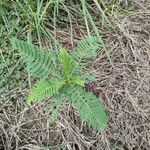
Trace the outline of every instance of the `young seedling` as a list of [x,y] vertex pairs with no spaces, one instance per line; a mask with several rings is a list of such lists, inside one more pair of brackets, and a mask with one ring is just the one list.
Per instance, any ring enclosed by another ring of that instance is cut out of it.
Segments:
[[45,51],[32,44],[27,44],[27,42],[22,41],[15,38],[11,39],[11,41],[13,48],[18,50],[21,56],[23,62],[25,62],[26,66],[31,72],[34,75],[40,79],[34,86],[31,91],[27,99],[27,104],[31,105],[32,103],[40,101],[50,97],[54,100],[50,107],[52,110],[52,114],[50,117],[53,121],[59,115],[58,110],[60,106],[67,101],[71,103],[76,109],[81,119],[86,122],[91,127],[96,130],[104,130],[107,126],[108,118],[105,112],[104,106],[100,100],[96,96],[91,93],[84,90],[85,83],[89,82],[91,78],[90,78],[89,74],[83,72],[83,68],[87,63],[87,59],[96,56],[97,49],[100,45],[99,42],[99,38],[95,36],[90,36],[80,41],[70,54],[69,54],[65,48],[60,48],[60,51],[51,52]]

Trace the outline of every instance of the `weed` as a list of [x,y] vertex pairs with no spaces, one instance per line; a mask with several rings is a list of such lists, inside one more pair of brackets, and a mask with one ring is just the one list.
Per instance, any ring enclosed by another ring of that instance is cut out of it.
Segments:
[[96,51],[99,46],[99,38],[96,36],[90,36],[80,41],[71,54],[68,53],[65,48],[61,48],[58,54],[44,52],[39,48],[31,44],[27,44],[26,42],[18,40],[19,39],[14,38],[11,40],[13,47],[19,51],[23,61],[26,63],[26,67],[30,70],[32,74],[40,78],[40,79],[32,89],[27,101],[29,105],[33,102],[37,102],[49,97],[54,97],[55,100],[51,108],[52,110],[52,115],[51,119],[54,120],[58,115],[58,109],[64,102],[68,101],[72,103],[75,107],[79,113],[80,117],[85,121],[93,128],[98,130],[107,128],[108,119],[104,109],[103,105],[96,96],[89,92],[84,91],[83,86],[90,79],[87,79],[82,70],[86,63],[86,59],[96,55]]

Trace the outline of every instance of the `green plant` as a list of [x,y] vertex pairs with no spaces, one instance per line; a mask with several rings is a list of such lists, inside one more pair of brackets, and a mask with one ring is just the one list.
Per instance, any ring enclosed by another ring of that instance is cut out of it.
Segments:
[[99,100],[98,98],[91,93],[84,90],[84,84],[92,79],[86,74],[84,74],[83,69],[87,63],[87,59],[96,56],[96,52],[99,46],[99,38],[96,36],[90,36],[80,41],[70,54],[66,50],[65,48],[61,48],[60,51],[51,52],[47,52],[37,47],[32,44],[27,44],[26,42],[19,40],[15,38],[11,39],[12,44],[14,49],[17,49],[22,57],[22,59],[25,63],[27,68],[31,71],[32,74],[40,78],[40,82],[39,80],[32,89],[27,101],[29,105],[33,102],[37,102],[49,97],[53,97],[54,100],[50,107],[52,110],[52,116],[50,117],[53,121],[58,115],[58,109],[63,103],[67,101],[71,103],[77,110],[81,118],[85,121],[93,128],[98,130],[106,128],[108,120],[108,118],[105,112],[103,104]]

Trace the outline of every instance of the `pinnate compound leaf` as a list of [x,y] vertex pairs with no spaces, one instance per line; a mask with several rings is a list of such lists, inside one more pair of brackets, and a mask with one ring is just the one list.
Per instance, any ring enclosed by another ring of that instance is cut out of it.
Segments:
[[75,48],[73,49],[72,53],[72,57],[73,57],[78,61],[83,59],[92,58],[90,57],[95,57],[97,53],[97,51],[100,46],[101,45],[99,41],[99,37],[95,36],[87,36],[87,37],[80,41],[79,42]]
[[73,62],[73,72],[79,75],[80,73],[82,76],[83,72],[83,68],[88,64],[88,60],[87,59],[94,57],[96,57],[98,48],[101,46],[101,42],[99,41],[99,37],[97,36],[87,36],[87,37],[80,41],[79,42],[77,45],[73,50],[71,54]]
[[13,44],[13,48],[18,50],[22,58],[25,63],[27,68],[31,71],[32,74],[42,79],[43,79],[47,78],[50,73],[51,73],[52,69],[52,63],[51,58],[54,56],[52,56],[47,52],[46,52],[43,50],[32,44],[28,44],[28,43],[21,40],[15,39],[17,38],[12,38],[11,41],[12,46]]
[[63,71],[65,76],[67,77],[71,75],[72,71],[72,61],[71,57],[67,51],[65,50],[67,49],[61,49],[61,50],[58,57],[60,62],[63,66]]
[[42,80],[40,81],[36,84],[35,85],[32,89],[30,94],[27,100],[27,103],[30,104],[32,103],[30,102],[38,102],[46,98],[51,97],[58,92],[58,91],[64,84],[64,82],[62,81],[52,80],[54,81],[50,80]]
[[81,119],[86,122],[88,122],[86,123],[94,129],[99,130],[101,131],[107,127],[108,117],[106,114],[104,107],[104,106],[100,100],[95,96],[91,93],[89,92],[85,92],[82,87],[72,87],[68,89],[68,94],[73,105],[77,110]]
[[74,76],[76,77],[73,77],[73,82],[78,85],[83,86],[85,85],[85,81],[78,76]]

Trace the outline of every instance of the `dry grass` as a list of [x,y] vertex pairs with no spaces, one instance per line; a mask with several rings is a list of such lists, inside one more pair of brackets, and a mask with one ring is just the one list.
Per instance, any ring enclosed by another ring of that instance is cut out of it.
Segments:
[[[63,106],[61,110],[61,117],[53,124],[49,124],[47,119],[50,113],[45,107],[51,102],[49,100],[29,108],[18,98],[13,97],[11,92],[12,98],[9,100],[13,102],[12,107],[3,105],[0,109],[0,149],[9,150],[33,150],[52,149],[59,150],[63,149],[74,150],[150,150],[150,18],[149,5],[145,6],[145,2],[141,1],[140,2],[135,1],[136,5],[135,6],[137,12],[135,16],[126,17],[120,22],[114,19],[114,24],[117,26],[115,31],[102,34],[105,41],[105,44],[111,55],[114,63],[114,69],[110,64],[105,56],[104,52],[100,51],[96,59],[95,59],[90,63],[90,67],[94,68],[98,74],[97,82],[88,84],[86,88],[102,98],[105,104],[110,117],[108,130],[102,133],[96,133],[88,128],[85,123],[82,123],[75,113],[73,108],[69,105]],[[58,37],[61,37],[62,42],[67,46],[72,48],[72,47],[83,34],[83,27],[78,29],[78,34],[74,36],[74,40],[70,39],[69,34],[64,30],[57,33]],[[26,89],[17,94],[20,97],[26,95],[27,91]]]

